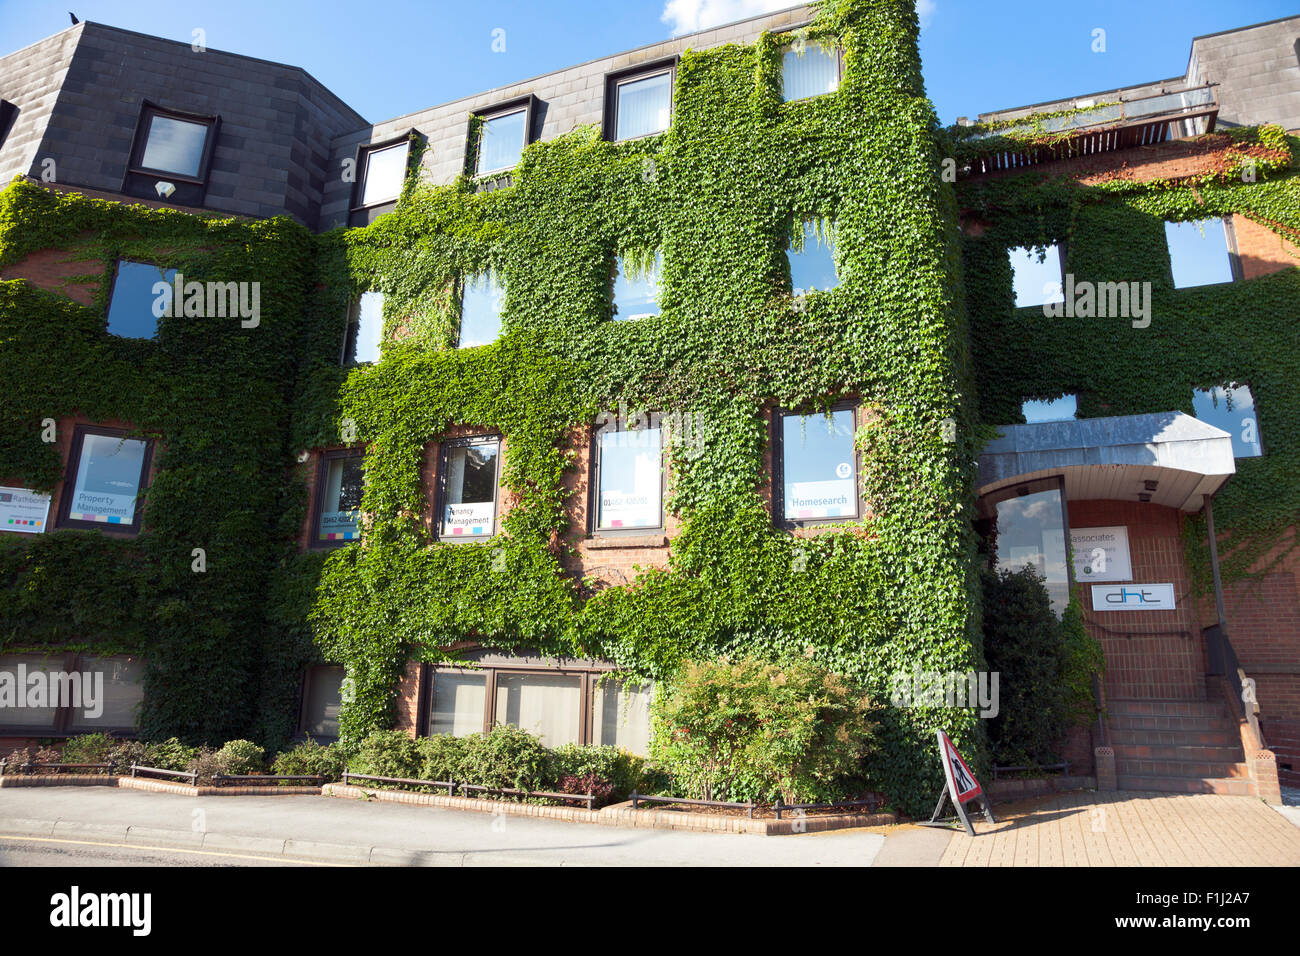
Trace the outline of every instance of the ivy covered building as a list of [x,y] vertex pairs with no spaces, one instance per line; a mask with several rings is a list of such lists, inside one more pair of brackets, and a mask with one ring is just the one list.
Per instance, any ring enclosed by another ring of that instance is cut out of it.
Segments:
[[[515,722],[546,740],[647,748],[649,698],[684,661],[733,654],[810,657],[890,698],[900,674],[983,670],[981,565],[1036,566],[1059,614],[1105,649],[1098,714],[1059,743],[1074,773],[1121,785],[1274,792],[1298,751],[1300,624],[1296,579],[1292,345],[1297,307],[1296,70],[1271,53],[1238,59],[1204,37],[1186,78],[1002,114],[944,131],[924,94],[912,4],[900,0],[839,0],[666,41],[372,125],[300,69],[84,23],[0,60],[0,252],[0,364],[0,666],[41,671],[99,669],[108,675],[106,712],[93,723],[71,707],[0,711],[5,745],[96,729],[214,741],[249,735],[275,747],[298,735],[353,738],[375,727],[457,735]],[[901,704],[884,708],[870,780],[915,811],[937,788],[934,728],[981,754],[986,737],[975,710]],[[1125,315],[1080,314],[1075,293],[1091,283],[1125,283]],[[1240,712],[1229,648],[1256,689],[1264,725]],[[1240,31],[1270,52],[1300,20]],[[1221,570],[1211,573],[1206,501],[1213,499]],[[1270,90],[1262,112],[1243,79]],[[1180,280],[1183,240],[1198,258]],[[1207,241],[1224,233],[1216,274]]]

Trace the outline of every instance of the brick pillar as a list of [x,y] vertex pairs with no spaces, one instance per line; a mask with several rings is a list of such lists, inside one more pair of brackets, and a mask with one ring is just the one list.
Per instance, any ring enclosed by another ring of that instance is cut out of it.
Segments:
[[1113,747],[1107,746],[1095,747],[1094,754],[1094,761],[1096,772],[1097,789],[1103,791],[1113,791],[1117,789],[1115,753]]
[[1270,750],[1254,750],[1247,753],[1250,774],[1255,784],[1257,796],[1270,805],[1281,806],[1282,802],[1275,754]]

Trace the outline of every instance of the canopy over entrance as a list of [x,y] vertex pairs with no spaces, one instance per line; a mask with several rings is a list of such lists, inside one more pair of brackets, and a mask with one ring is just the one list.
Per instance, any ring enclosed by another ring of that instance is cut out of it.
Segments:
[[1236,471],[1230,434],[1182,412],[1160,413],[1005,426],[979,457],[978,494],[983,495],[1038,478],[1056,475],[1064,476],[1066,500],[1107,499],[1148,501],[1191,512],[1200,511],[1205,497],[1214,495]]

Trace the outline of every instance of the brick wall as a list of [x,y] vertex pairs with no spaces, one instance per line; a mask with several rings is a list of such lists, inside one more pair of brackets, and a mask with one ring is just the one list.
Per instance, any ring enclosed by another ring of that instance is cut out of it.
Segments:
[[0,280],[22,279],[32,285],[45,291],[68,297],[82,305],[91,306],[99,290],[101,279],[85,279],[85,275],[99,270],[99,263],[76,258],[65,250],[52,249],[36,251],[0,270]]
[[422,665],[415,661],[409,661],[397,689],[395,729],[408,733],[413,737],[420,735],[422,729],[418,726],[419,716],[420,690]]
[[1238,255],[1241,263],[1244,278],[1249,279],[1300,266],[1300,250],[1295,243],[1287,240],[1267,226],[1235,213],[1232,218]]
[[1106,657],[1105,691],[1108,698],[1204,699],[1205,695],[1205,661],[1197,608],[1191,594],[1191,582],[1185,563],[1181,533],[1181,514],[1175,509],[1147,503],[1106,500],[1068,501],[1070,529],[1122,525],[1128,528],[1134,582],[1173,583],[1177,607],[1171,611],[1095,611],[1092,606],[1091,587],[1082,587],[1085,616],[1089,631],[1102,642]]

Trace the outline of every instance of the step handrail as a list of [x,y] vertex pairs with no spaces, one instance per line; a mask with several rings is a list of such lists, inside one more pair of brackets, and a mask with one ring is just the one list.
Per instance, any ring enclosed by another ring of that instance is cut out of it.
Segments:
[[1229,684],[1241,705],[1244,716],[1261,749],[1267,749],[1260,722],[1261,711],[1257,697],[1255,680],[1247,675],[1224,628],[1217,624],[1203,629],[1207,645],[1210,675],[1223,677]]

